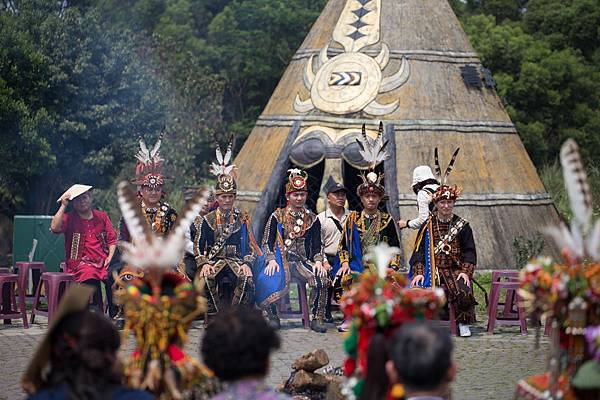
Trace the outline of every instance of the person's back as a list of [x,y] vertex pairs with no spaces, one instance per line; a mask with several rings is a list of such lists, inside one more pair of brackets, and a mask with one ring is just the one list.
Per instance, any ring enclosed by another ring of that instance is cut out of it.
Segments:
[[[119,333],[107,318],[100,314],[85,309],[68,313],[60,317],[55,326],[52,326],[42,344],[45,348],[40,349],[32,362],[34,372],[23,381],[30,394],[28,400],[65,400],[69,399],[104,400],[149,400],[154,398],[149,392],[125,388],[122,384],[122,375],[117,362],[117,353],[120,346]],[[83,300],[84,308],[87,304],[90,292],[84,292],[88,295]],[[49,370],[42,375],[41,370]]]
[[449,391],[449,384],[454,380],[456,373],[456,366],[452,359],[453,344],[449,334],[446,330],[428,321],[421,321],[403,325],[393,336],[389,348],[390,361],[385,365],[391,382],[402,384],[406,394],[406,400],[415,399],[425,399],[432,400],[446,398]]
[[280,347],[280,340],[275,330],[268,324],[260,313],[254,310],[233,309],[219,313],[207,328],[201,347],[202,357],[205,363],[225,385],[225,390],[220,394],[211,398],[213,400],[224,400],[228,399],[245,400],[280,400],[291,399],[286,395],[275,391],[267,386],[264,381],[269,369],[271,352]]

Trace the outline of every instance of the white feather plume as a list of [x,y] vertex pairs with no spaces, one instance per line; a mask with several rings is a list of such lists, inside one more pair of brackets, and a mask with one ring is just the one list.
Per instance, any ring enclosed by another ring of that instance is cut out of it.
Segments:
[[590,258],[595,261],[600,260],[600,221],[596,221],[592,228],[592,214],[593,214],[591,193],[587,178],[576,142],[572,139],[568,139],[561,148],[560,157],[566,189],[568,194],[573,217],[571,222],[570,229],[563,223],[553,227],[549,227],[544,230],[555,242],[562,251],[566,250],[573,256],[580,260]]
[[579,152],[578,146],[573,139],[568,139],[561,148],[560,157],[566,189],[569,197],[571,209],[573,213],[574,218],[583,229],[587,230],[590,226],[592,214],[592,200],[590,188]]
[[233,138],[228,145],[225,155],[221,152],[220,146],[217,143],[215,152],[217,160],[217,163],[212,162],[210,167],[209,172],[217,177],[221,175],[230,175],[234,170],[236,166],[234,164],[230,164],[232,156]]
[[376,138],[372,140],[367,136],[365,124],[363,124],[361,136],[356,139],[359,146],[359,152],[364,161],[368,163],[371,168],[375,168],[380,163],[386,160],[389,156],[386,147],[389,141],[384,141],[383,134],[383,124],[380,122],[378,134]]
[[396,247],[390,247],[386,242],[380,242],[379,244],[370,248],[367,256],[371,261],[375,263],[379,276],[384,279],[386,278],[389,264],[396,254],[400,253],[400,249]]
[[163,238],[153,233],[145,220],[141,216],[140,205],[131,197],[132,190],[127,182],[121,182],[118,186],[118,200],[124,220],[132,238],[132,242],[120,242],[123,249],[123,258],[126,263],[139,268],[161,268],[166,269],[174,267],[179,263],[183,256],[185,245],[185,233],[208,199],[209,191],[204,188],[190,201],[174,225],[167,238]]

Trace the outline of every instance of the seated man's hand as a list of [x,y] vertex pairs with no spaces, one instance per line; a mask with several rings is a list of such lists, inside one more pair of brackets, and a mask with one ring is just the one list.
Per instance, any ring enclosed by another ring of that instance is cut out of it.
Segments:
[[213,266],[209,264],[204,264],[200,272],[200,276],[202,277],[206,277],[212,275],[210,274],[214,274],[216,270],[215,270],[214,266]]
[[348,262],[343,262],[341,265],[340,269],[337,271],[336,276],[341,276],[346,275],[350,273],[350,269],[349,264]]
[[410,287],[418,287],[423,285],[424,281],[424,276],[422,275],[417,275],[415,276],[414,276],[410,284]]
[[241,268],[240,268],[243,275],[247,277],[252,277],[253,275],[251,268],[246,264],[242,264]]
[[323,265],[324,267],[327,271],[331,271],[332,268],[330,263],[326,260],[324,260]]
[[270,260],[272,261],[269,261],[267,266],[265,269],[265,275],[269,276],[273,276],[276,272],[279,272],[280,268],[278,264],[275,260]]
[[328,275],[328,270],[324,267],[322,262],[320,261],[316,261],[314,265],[314,273],[315,275],[320,277],[324,277]]
[[467,287],[471,287],[470,279],[466,273],[460,273],[457,278],[456,280],[458,281],[462,279],[465,283]]

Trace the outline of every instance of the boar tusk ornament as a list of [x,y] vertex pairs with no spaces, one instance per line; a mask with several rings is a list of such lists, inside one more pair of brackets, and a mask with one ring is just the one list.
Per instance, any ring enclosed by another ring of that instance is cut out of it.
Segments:
[[314,56],[310,57],[305,66],[303,77],[304,84],[310,92],[310,98],[303,101],[298,93],[294,102],[294,110],[300,113],[306,113],[315,109],[338,115],[348,114],[363,111],[371,115],[382,116],[395,111],[399,105],[399,99],[387,105],[376,102],[377,95],[397,89],[408,81],[410,74],[410,64],[404,56],[398,71],[390,76],[383,78],[383,72],[390,60],[390,52],[387,44],[381,42],[381,49],[378,55],[373,57],[360,52],[364,48],[378,43],[380,39],[381,0],[347,0],[343,10],[332,34],[332,40],[342,45],[344,52],[329,59],[328,53],[329,45],[322,48],[319,54],[315,73],[314,66]]

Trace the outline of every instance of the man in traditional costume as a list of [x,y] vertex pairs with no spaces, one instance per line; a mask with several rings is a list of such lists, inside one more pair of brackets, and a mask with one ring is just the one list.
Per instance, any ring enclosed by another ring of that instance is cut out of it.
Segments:
[[[330,271],[334,268],[339,269],[338,247],[343,231],[343,227],[350,212],[345,207],[347,195],[347,188],[342,184],[337,182],[330,176],[324,187],[327,201],[327,209],[317,215],[321,226],[321,234],[325,253],[324,265]],[[326,322],[333,323],[333,318],[331,312],[331,301],[333,293],[333,287],[328,288],[328,297],[325,318]]]
[[[114,255],[117,243],[117,236],[110,220],[106,212],[93,209],[90,192],[91,186],[83,185],[74,185],[60,197],[61,206],[51,221],[51,232],[65,235],[65,247],[66,261],[65,272],[73,274],[77,282],[87,284],[94,287],[93,305],[98,307],[102,302],[101,282],[106,282],[108,275],[108,267]],[[73,211],[65,212],[69,202],[73,207]]]
[[[388,157],[385,147],[387,143],[383,141],[383,127],[380,123],[378,136],[372,144],[367,137],[364,124],[362,139],[358,141],[362,157],[368,164],[369,172],[365,175],[361,173],[362,184],[358,186],[357,193],[360,198],[363,208],[362,212],[352,211],[348,217],[340,243],[339,255],[340,263],[340,269],[332,271],[336,275],[341,277],[355,273],[362,273],[363,269],[373,267],[365,263],[363,259],[369,248],[383,242],[392,247],[399,247],[400,243],[395,224],[392,217],[379,209],[380,203],[386,198],[385,189],[382,183],[383,176],[375,171],[375,167]],[[390,268],[397,270],[400,265],[399,255],[394,255],[389,264]]]
[[462,191],[459,187],[442,184],[432,196],[437,210],[429,219],[418,234],[415,249],[410,260],[411,270],[411,287],[434,287],[439,286],[444,289],[449,302],[455,307],[460,336],[466,337],[471,335],[469,324],[475,322],[475,315],[474,308],[476,302],[472,292],[472,285],[473,275],[477,262],[476,248],[471,227],[467,221],[453,213],[454,203]]
[[[203,206],[198,216],[196,216],[190,227],[190,229],[186,231],[185,240],[186,244],[184,257],[185,273],[189,280],[193,280],[195,278],[198,267],[196,263],[194,252],[194,241],[199,231],[200,225],[204,216],[210,212],[210,207],[214,200],[214,196],[211,195],[208,200],[207,204]],[[184,201],[187,203],[196,195],[197,188],[188,187],[183,190]]]
[[[235,165],[229,165],[232,155],[232,143],[230,143],[224,156],[217,147],[217,156],[218,164],[213,163],[211,171],[216,177],[215,194],[218,204],[218,208],[204,216],[201,220],[194,242],[194,254],[198,269],[199,277],[205,281],[206,296],[208,300],[207,317],[206,321],[213,317],[216,313],[230,305],[251,307],[254,303],[254,295],[255,291],[252,268],[256,259],[255,248],[258,248],[253,236],[250,218],[247,212],[243,214],[235,206],[236,193],[237,187],[235,179]],[[225,280],[229,280],[233,287],[232,298],[224,298],[223,284]]]
[[[135,157],[138,161],[135,172],[136,176],[132,183],[138,186],[137,200],[145,222],[154,234],[163,237],[167,236],[178,217],[177,212],[167,203],[162,200],[166,193],[162,190],[166,179],[163,173],[163,160],[160,155],[160,148],[163,135],[162,132],[152,150],[148,149],[143,139],[140,139],[140,149]],[[127,282],[135,278],[141,278],[144,272],[140,269],[124,265],[120,260],[111,267],[111,276],[113,284],[112,290],[124,290],[117,282]],[[121,217],[119,225],[119,242],[132,242],[131,235],[123,217]],[[119,307],[111,305],[111,315],[118,321],[118,325],[122,325],[122,314]],[[114,274],[118,274],[118,280],[114,280]]]
[[325,333],[327,329],[324,321],[324,317],[327,300],[327,291],[330,284],[329,272],[323,264],[324,260],[321,235],[321,225],[316,215],[306,208],[308,173],[299,169],[290,169],[286,189],[287,207],[279,208],[269,217],[264,234],[263,245],[267,266],[260,272],[256,282],[257,288],[257,302],[261,308],[265,310],[270,321],[275,327],[280,328],[280,321],[277,315],[276,302],[288,293],[291,277],[303,283],[307,282],[312,289],[311,297],[312,301],[313,318],[310,325],[312,330],[316,332]]
[[122,243],[124,260],[127,264],[144,272],[143,277],[124,284],[127,289],[117,294],[123,306],[125,318],[125,338],[132,332],[135,340],[134,350],[124,363],[124,373],[128,386],[150,391],[158,399],[183,399],[183,390],[190,389],[194,385],[201,385],[211,390],[212,384],[209,379],[212,373],[186,352],[187,333],[195,317],[205,311],[202,282],[192,283],[171,267],[181,261],[185,247],[185,232],[206,202],[208,190],[202,190],[189,202],[178,220],[166,236],[152,231],[139,204],[135,191],[125,181],[118,185],[118,199],[125,222],[131,235],[131,242]]

